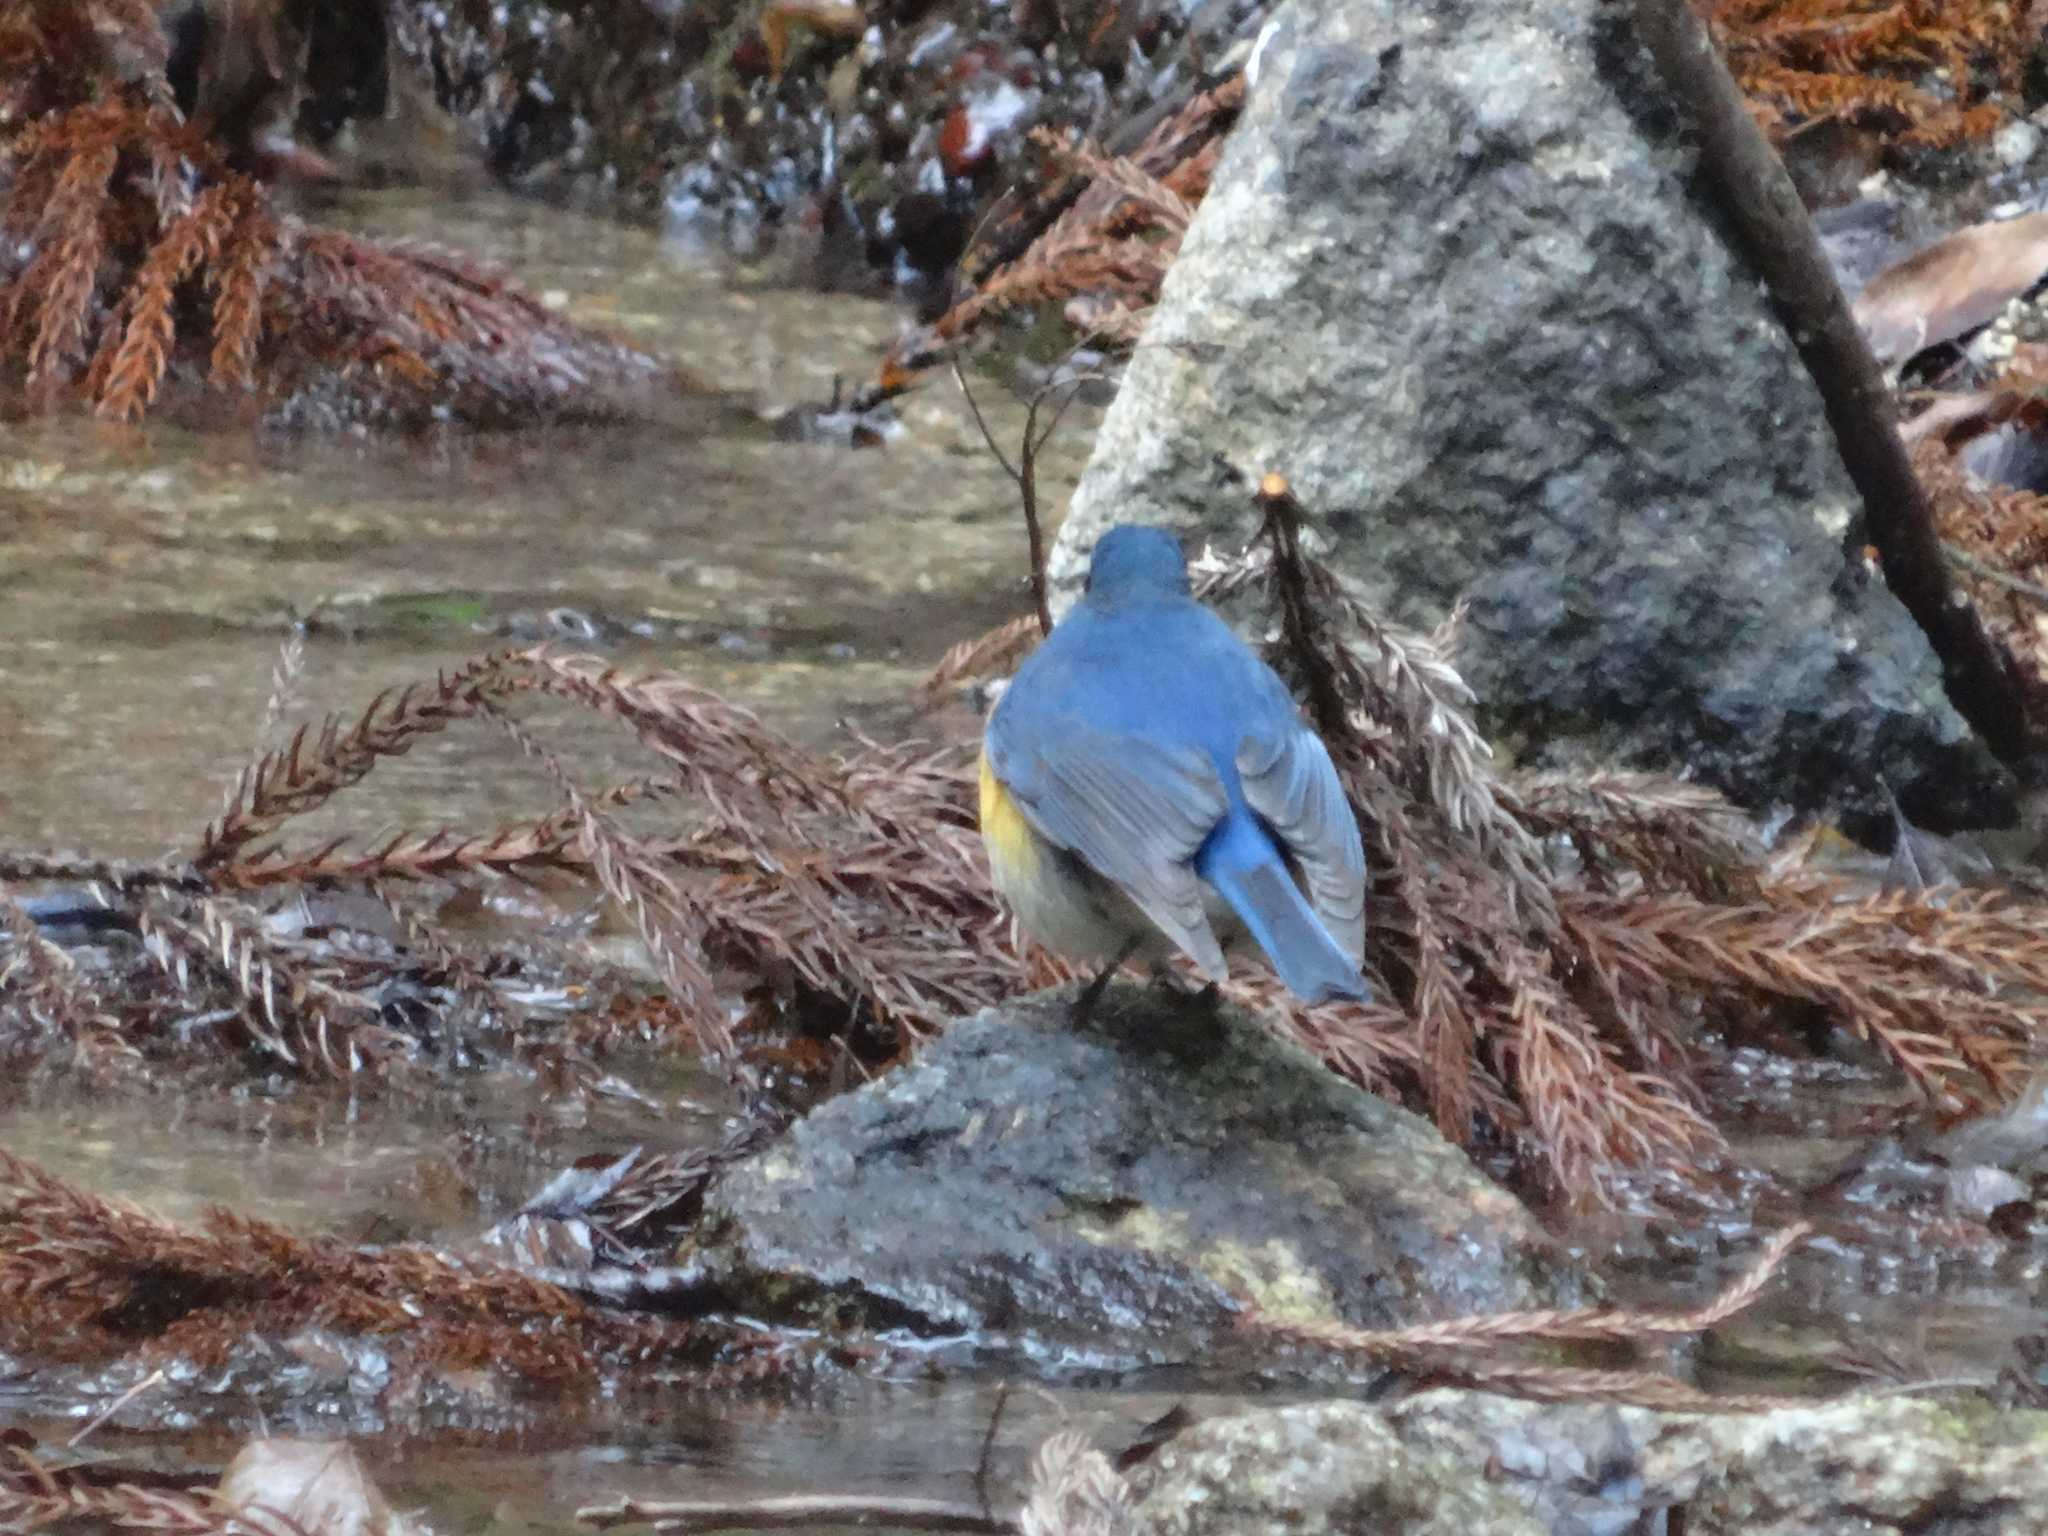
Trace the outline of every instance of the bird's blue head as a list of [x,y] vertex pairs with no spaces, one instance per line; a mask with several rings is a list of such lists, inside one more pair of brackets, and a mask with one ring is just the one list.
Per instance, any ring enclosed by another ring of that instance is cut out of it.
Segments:
[[1086,589],[1086,601],[1099,606],[1112,606],[1128,602],[1189,595],[1190,587],[1185,561],[1178,540],[1164,528],[1127,524],[1114,526],[1102,535],[1094,549]]

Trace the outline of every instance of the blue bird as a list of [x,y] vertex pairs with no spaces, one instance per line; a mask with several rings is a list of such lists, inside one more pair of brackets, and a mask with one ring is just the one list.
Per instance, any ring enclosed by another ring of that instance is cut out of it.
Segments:
[[1359,830],[1324,744],[1306,725],[1284,684],[1214,613],[1193,599],[1179,542],[1164,529],[1123,524],[1106,532],[1095,547],[1085,596],[1020,668],[987,721],[980,771],[980,820],[994,882],[1028,932],[1055,950],[1078,959],[1107,959],[1110,970],[1141,953],[1157,961],[1177,946],[1213,981],[1227,974],[1215,923],[1250,934],[1288,988],[1308,1002],[1370,996],[1362,975],[1365,863]]

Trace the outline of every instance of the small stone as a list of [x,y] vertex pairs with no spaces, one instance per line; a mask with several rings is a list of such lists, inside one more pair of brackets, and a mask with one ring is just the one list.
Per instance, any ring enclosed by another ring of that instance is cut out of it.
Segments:
[[2008,123],[1995,134],[1991,148],[1994,156],[2003,167],[2016,168],[2032,160],[2040,148],[2042,137],[2042,130],[2028,119],[2018,119]]

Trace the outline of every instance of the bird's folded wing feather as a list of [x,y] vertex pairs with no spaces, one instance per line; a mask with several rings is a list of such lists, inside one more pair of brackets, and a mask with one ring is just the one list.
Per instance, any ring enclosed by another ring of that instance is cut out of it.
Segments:
[[1361,963],[1364,945],[1365,864],[1357,822],[1324,743],[1313,733],[1291,722],[1280,730],[1244,738],[1236,761],[1246,802],[1268,824],[1300,871],[1312,909],[1355,966]]
[[1151,920],[1210,975],[1223,974],[1222,950],[1207,921],[1202,887],[1189,862],[1228,809],[1225,790],[1211,763],[1196,749],[1177,752],[1128,736],[1074,727],[1063,728],[1054,754],[1020,747],[1002,728],[1000,715],[988,738],[991,767],[1030,823],[1046,839],[1069,850],[1122,889]]

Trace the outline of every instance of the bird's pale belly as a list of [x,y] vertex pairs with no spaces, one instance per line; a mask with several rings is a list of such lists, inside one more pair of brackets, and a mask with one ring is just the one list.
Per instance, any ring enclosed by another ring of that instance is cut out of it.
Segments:
[[1047,842],[1032,827],[994,775],[985,755],[980,766],[980,825],[994,885],[1029,935],[1059,954],[1081,960],[1106,960],[1124,950],[1133,940],[1156,941],[1163,949],[1164,939],[1132,903],[1070,853]]
[[[1129,958],[1146,964],[1165,961],[1174,948],[1131,900],[1072,853],[1048,842],[1035,831],[993,773],[984,754],[980,766],[980,825],[994,884],[1028,935],[1058,954],[1083,962],[1109,960],[1136,945]],[[1211,892],[1205,892],[1210,917],[1226,947],[1243,932],[1233,913]]]

